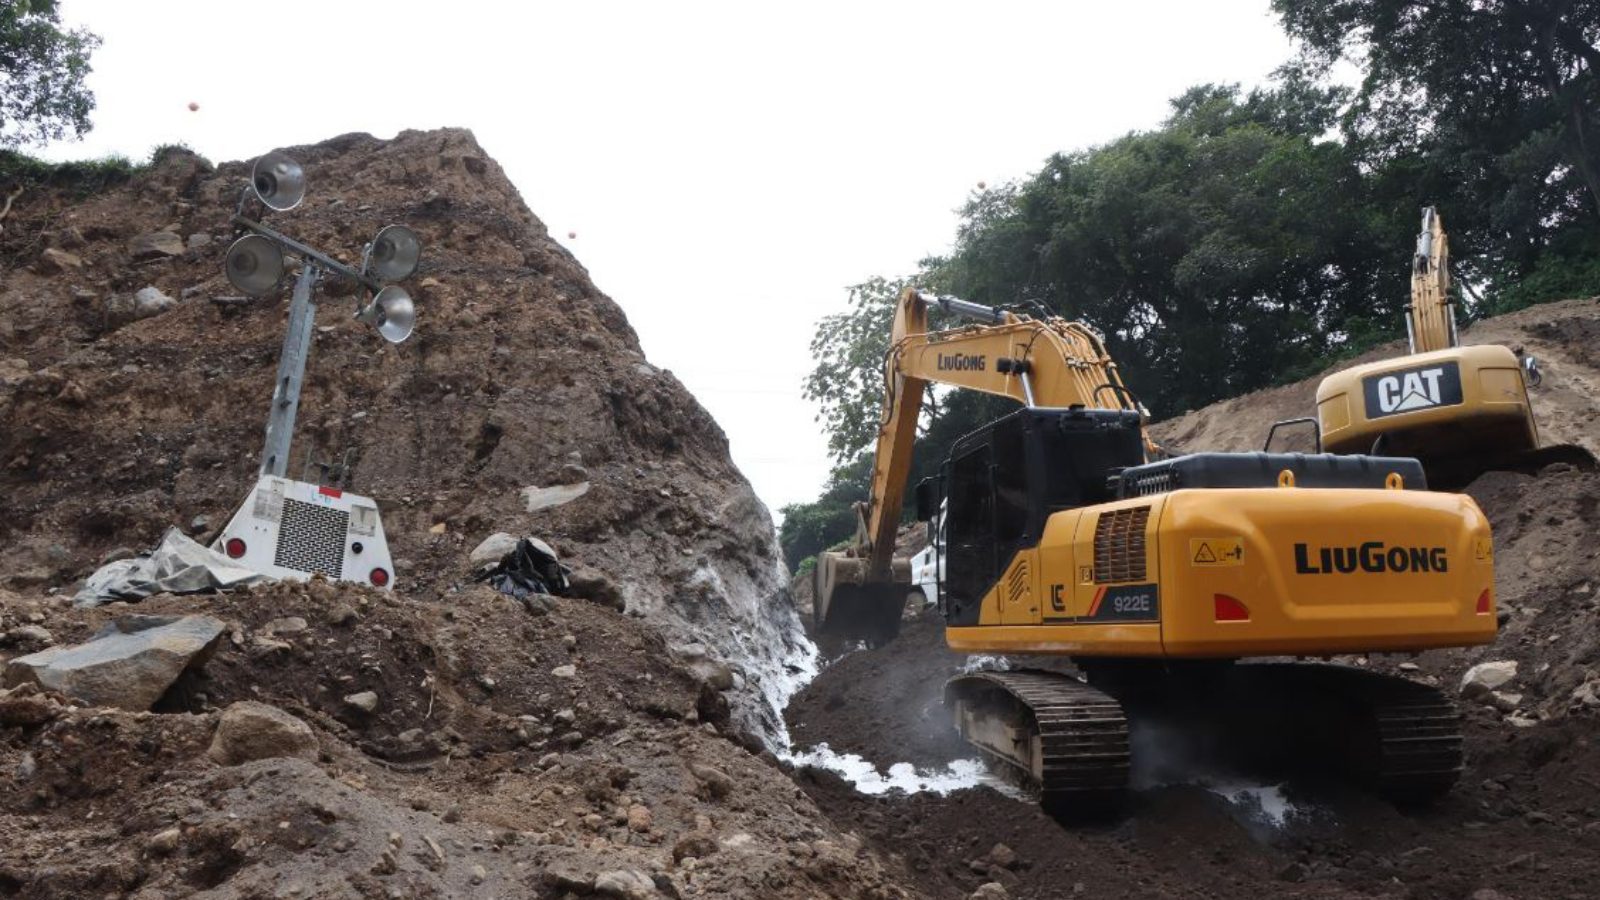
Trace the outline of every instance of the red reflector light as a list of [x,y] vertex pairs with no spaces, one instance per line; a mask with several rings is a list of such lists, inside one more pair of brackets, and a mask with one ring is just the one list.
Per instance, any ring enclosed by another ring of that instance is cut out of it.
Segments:
[[246,543],[241,539],[237,537],[233,537],[228,539],[225,543],[225,549],[227,556],[233,559],[240,559],[246,554]]
[[342,490],[325,486],[319,486],[318,491],[321,494],[335,499],[342,497]]
[[1485,615],[1489,614],[1491,607],[1491,594],[1490,590],[1486,588],[1482,592],[1478,598],[1476,604],[1476,613],[1480,615]]
[[390,577],[388,572],[381,568],[374,568],[369,574],[369,581],[373,586],[382,587],[387,586]]
[[1214,616],[1216,621],[1248,621],[1250,617],[1248,608],[1240,601],[1228,595],[1219,593],[1214,595]]

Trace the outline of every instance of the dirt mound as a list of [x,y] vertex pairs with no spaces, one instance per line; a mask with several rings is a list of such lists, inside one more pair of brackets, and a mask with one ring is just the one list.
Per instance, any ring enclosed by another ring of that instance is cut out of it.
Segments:
[[[651,625],[577,599],[526,607],[484,588],[462,591],[442,603],[315,581],[207,598],[156,597],[137,606],[138,613],[207,613],[228,623],[229,639],[203,669],[182,679],[151,714],[49,704],[46,721],[0,718],[0,894],[25,897],[182,896],[218,888],[233,896],[385,897],[560,896],[640,882],[638,896],[899,896],[860,841],[832,827],[772,761],[717,729],[727,721],[727,700],[675,660]],[[206,757],[220,710],[239,699],[267,702],[311,724],[322,750],[317,761],[273,758],[227,767]],[[0,593],[0,635],[26,622],[62,642],[84,639],[124,607],[81,611]],[[346,699],[369,690],[377,696],[371,712]]]
[[[231,213],[248,168],[170,152],[149,171],[101,195],[25,192],[0,233],[0,504],[0,660],[89,638],[113,616],[204,612],[228,623],[228,638],[199,671],[185,675],[147,714],[89,708],[21,687],[0,702],[0,896],[565,897],[569,896],[904,897],[871,849],[819,813],[765,748],[780,731],[775,705],[813,658],[790,601],[769,515],[729,461],[724,434],[674,377],[646,362],[623,314],[553,240],[467,131],[406,132],[389,142],[358,134],[288,151],[307,166],[308,202],[269,223],[348,261],[380,225],[402,220],[420,232],[426,251],[412,288],[420,318],[411,340],[391,346],[348,316],[356,297],[326,281],[291,465],[353,453],[353,489],[377,498],[397,564],[394,592],[315,583],[80,610],[65,605],[73,584],[107,556],[150,545],[171,524],[206,539],[225,523],[253,483],[286,311],[285,297],[241,302],[221,272]],[[519,602],[472,584],[467,553],[496,531],[544,537],[604,603],[562,598]],[[321,750],[315,760],[275,758],[222,767],[207,754],[224,709],[242,699],[265,703],[307,722]],[[588,489],[566,504],[529,512],[524,488],[585,484]]]
[[[1592,298],[1540,305],[1478,322],[1462,331],[1463,344],[1499,344],[1524,350],[1538,359],[1545,377],[1542,385],[1529,391],[1543,444],[1573,443],[1600,455],[1600,309],[1600,302]],[[1310,379],[1241,396],[1155,424],[1151,431],[1158,441],[1175,452],[1260,450],[1274,421],[1315,415],[1315,391],[1323,376],[1339,370],[1404,354],[1405,343],[1392,341]]]
[[[730,461],[722,430],[672,375],[648,364],[624,315],[528,209],[501,170],[466,131],[405,132],[390,142],[358,134],[288,151],[307,167],[309,190],[304,205],[267,221],[300,239],[350,260],[384,223],[406,222],[424,244],[423,266],[411,281],[420,316],[411,340],[391,346],[349,315],[356,301],[345,284],[325,281],[290,468],[296,477],[307,454],[327,460],[353,452],[353,489],[378,500],[403,590],[436,597],[464,579],[466,551],[490,532],[533,533],[552,543],[569,563],[594,569],[614,581],[630,613],[650,616],[682,642],[702,641],[753,683],[738,711],[748,728],[772,730],[780,682],[809,657],[789,602],[770,517]],[[25,193],[12,210],[0,242],[0,419],[12,424],[0,433],[0,583],[37,590],[69,585],[115,548],[151,546],[169,524],[207,535],[224,525],[254,482],[287,309],[286,294],[239,304],[216,303],[237,293],[222,274],[231,216],[248,171],[246,162],[213,167],[191,153],[173,152],[125,186],[81,200],[66,194]],[[519,492],[525,487],[581,483],[588,493],[565,505],[529,513]],[[130,296],[147,285],[178,301],[156,315],[129,318]]]

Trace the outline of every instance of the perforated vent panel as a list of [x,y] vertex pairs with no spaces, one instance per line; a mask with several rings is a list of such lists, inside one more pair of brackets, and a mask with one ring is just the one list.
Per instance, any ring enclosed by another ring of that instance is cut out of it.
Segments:
[[349,516],[345,511],[284,498],[274,562],[277,566],[308,573],[320,573],[334,579],[341,578]]
[[1094,544],[1094,582],[1101,583],[1142,582],[1147,580],[1146,561],[1146,529],[1151,507],[1143,506],[1120,509],[1099,515],[1096,525]]
[[1180,482],[1179,476],[1176,470],[1165,470],[1131,477],[1125,476],[1127,480],[1123,496],[1144,496],[1177,490]]

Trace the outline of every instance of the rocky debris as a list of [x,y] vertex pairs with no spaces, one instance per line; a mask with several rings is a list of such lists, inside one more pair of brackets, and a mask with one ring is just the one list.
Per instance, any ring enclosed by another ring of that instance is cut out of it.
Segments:
[[569,592],[572,596],[587,600],[620,612],[625,610],[626,604],[621,587],[607,575],[597,570],[583,566],[575,566],[568,576]]
[[182,832],[180,828],[175,827],[166,829],[152,836],[145,845],[149,852],[158,856],[166,856],[176,851],[181,844]]
[[0,726],[25,728],[37,726],[53,720],[62,713],[64,707],[53,696],[40,693],[35,685],[25,684],[8,690],[0,690]]
[[294,716],[268,704],[252,701],[241,701],[230,705],[222,714],[208,753],[211,759],[222,765],[231,766],[263,759],[285,757],[314,760],[318,752],[318,742],[310,726]]
[[730,795],[734,788],[734,782],[726,773],[712,766],[701,764],[693,764],[690,768],[691,773],[698,783],[700,793],[709,799],[723,799]]
[[10,630],[0,636],[0,647],[19,647],[48,646],[54,643],[54,638],[50,631],[38,625],[24,625]]
[[72,253],[58,248],[51,247],[43,250],[40,255],[37,266],[41,274],[56,275],[69,271],[81,270],[85,264],[82,258]]
[[641,872],[631,869],[617,869],[601,873],[594,880],[593,891],[603,896],[623,898],[627,900],[644,900],[648,898],[660,896],[652,879]]
[[590,482],[584,481],[576,484],[558,485],[548,487],[526,486],[520,492],[526,511],[531,513],[565,505],[587,494],[590,489]]
[[653,822],[653,817],[649,808],[641,804],[635,804],[628,808],[626,816],[626,824],[630,830],[639,833],[648,833],[651,829]]
[[[517,548],[518,538],[506,532],[497,532],[484,539],[470,553],[469,560],[475,567],[483,565],[497,563]],[[542,546],[554,557],[554,550],[548,550],[548,545]]]
[[379,702],[378,695],[372,691],[364,691],[348,695],[343,698],[345,704],[360,712],[370,714],[376,711]]
[[148,710],[187,669],[203,664],[226,630],[224,624],[215,618],[199,615],[176,617],[125,616],[116,620],[93,639],[83,644],[57,647],[11,660],[5,667],[4,682],[8,687],[28,682],[81,700],[93,706],[112,706],[130,710]]
[[183,239],[177,234],[167,231],[156,231],[138,235],[128,241],[128,251],[135,260],[152,259],[181,256],[185,249]]
[[177,301],[153,286],[148,286],[131,295],[116,294],[106,298],[105,305],[107,314],[113,321],[124,322],[151,317],[167,311],[177,305]]
[[1480,663],[1469,668],[1461,677],[1460,690],[1463,697],[1474,698],[1483,696],[1507,684],[1517,676],[1518,664],[1515,660],[1497,660]]
[[682,659],[698,679],[719,691],[730,691],[735,685],[735,677],[733,669],[727,664],[711,658],[706,647],[701,644],[693,643],[673,647],[673,652]]
[[1002,884],[996,882],[988,882],[981,885],[970,895],[969,900],[1006,900],[1010,895]]

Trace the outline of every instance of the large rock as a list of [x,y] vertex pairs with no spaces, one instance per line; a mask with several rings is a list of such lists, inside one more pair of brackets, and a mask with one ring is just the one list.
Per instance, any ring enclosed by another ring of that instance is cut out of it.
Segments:
[[180,617],[130,616],[120,618],[87,643],[53,648],[9,661],[4,672],[5,686],[29,683],[79,699],[93,706],[112,706],[135,711],[148,710],[186,669],[203,664],[224,634],[225,624],[213,617],[196,615]]
[[1517,675],[1518,663],[1513,660],[1483,662],[1473,666],[1466,671],[1462,677],[1460,690],[1463,696],[1472,697],[1485,695],[1509,683]]
[[183,254],[185,248],[183,239],[175,233],[164,231],[157,231],[136,236],[128,242],[129,253],[136,259],[148,259],[179,256]]
[[223,765],[236,765],[260,759],[286,757],[314,760],[319,752],[315,735],[309,725],[294,716],[275,707],[255,701],[240,701],[230,705],[223,713],[208,753],[213,760]]

